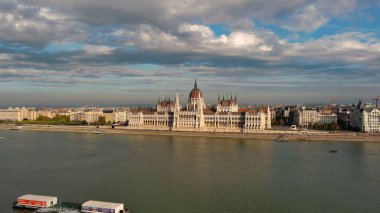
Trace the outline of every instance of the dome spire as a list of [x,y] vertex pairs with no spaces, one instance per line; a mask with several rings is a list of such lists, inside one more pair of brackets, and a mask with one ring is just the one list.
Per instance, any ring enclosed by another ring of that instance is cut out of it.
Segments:
[[197,84],[196,77],[195,78],[194,88],[197,88]]

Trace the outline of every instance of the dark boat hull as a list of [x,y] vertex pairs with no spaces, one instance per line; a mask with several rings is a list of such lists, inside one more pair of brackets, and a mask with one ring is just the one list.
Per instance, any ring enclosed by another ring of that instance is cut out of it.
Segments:
[[16,209],[23,209],[36,210],[42,207],[32,206],[18,205],[17,202],[14,202],[13,204],[13,208]]

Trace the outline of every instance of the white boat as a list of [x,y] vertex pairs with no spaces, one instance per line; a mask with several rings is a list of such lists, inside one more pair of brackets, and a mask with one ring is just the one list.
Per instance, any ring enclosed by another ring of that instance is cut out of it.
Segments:
[[11,130],[19,130],[23,127],[21,126],[18,126],[11,128]]
[[102,134],[105,132],[100,130],[95,130],[91,132],[93,133],[91,134]]
[[89,200],[81,205],[81,212],[88,213],[101,213],[106,212],[123,213],[127,213],[130,211],[126,208],[124,208],[124,204],[122,203],[115,203],[99,201]]

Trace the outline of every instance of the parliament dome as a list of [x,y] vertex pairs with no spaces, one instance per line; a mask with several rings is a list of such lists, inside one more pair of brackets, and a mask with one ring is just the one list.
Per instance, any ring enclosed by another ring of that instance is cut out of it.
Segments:
[[199,98],[203,98],[203,95],[201,91],[197,86],[197,83],[195,79],[195,81],[194,88],[190,91],[189,98],[190,99]]

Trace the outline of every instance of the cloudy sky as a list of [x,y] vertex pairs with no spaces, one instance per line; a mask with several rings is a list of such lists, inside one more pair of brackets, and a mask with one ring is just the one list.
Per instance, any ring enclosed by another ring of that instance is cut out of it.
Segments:
[[368,100],[380,94],[380,0],[168,0],[61,0],[0,0],[0,106],[31,105],[107,105],[154,104],[158,97],[173,96],[178,89],[184,103],[196,77],[207,103],[214,104],[219,94],[237,93],[240,104],[310,103],[328,102],[330,97],[344,96],[341,102],[351,103],[361,97]]

